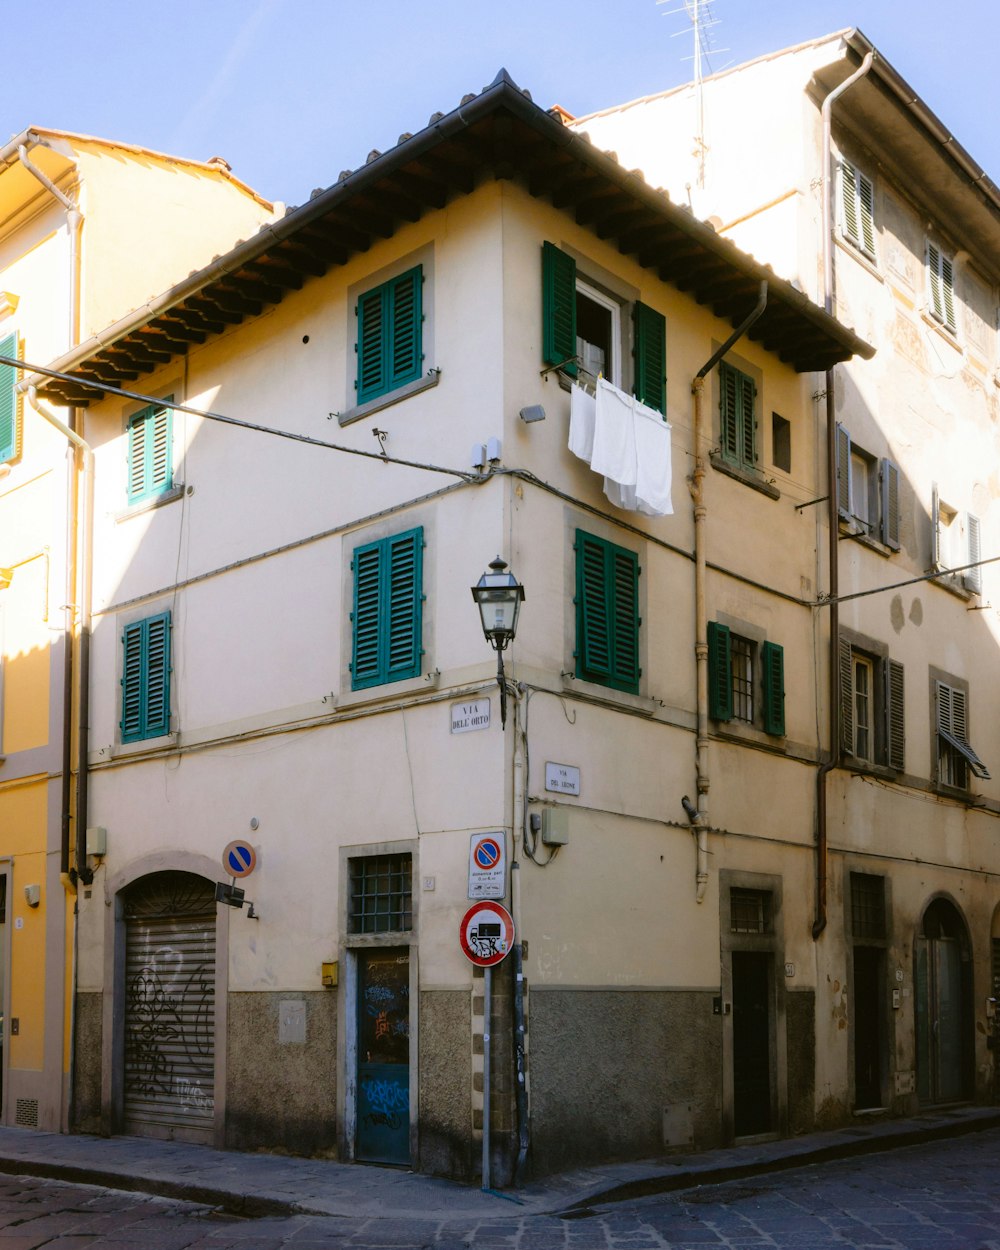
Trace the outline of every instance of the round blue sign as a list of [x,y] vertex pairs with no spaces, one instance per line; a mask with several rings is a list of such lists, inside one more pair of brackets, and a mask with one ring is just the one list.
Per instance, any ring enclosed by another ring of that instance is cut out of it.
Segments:
[[246,877],[253,871],[256,864],[256,853],[254,849],[248,842],[241,840],[234,840],[227,845],[222,856],[222,863],[224,871],[233,877],[240,878]]

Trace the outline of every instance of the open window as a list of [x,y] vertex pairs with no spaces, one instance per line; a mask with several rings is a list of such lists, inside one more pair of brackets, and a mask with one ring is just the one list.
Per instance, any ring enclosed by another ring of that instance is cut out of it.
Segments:
[[841,636],[839,652],[841,744],[842,752],[860,765],[887,766],[901,772],[905,766],[905,736],[904,669],[902,664],[889,658],[887,652],[876,644],[862,645],[847,637]]
[[981,593],[982,587],[980,520],[975,514],[957,509],[941,499],[937,484],[932,486],[932,567],[943,574],[942,582],[975,593]]
[[726,624],[714,621],[708,623],[709,679],[709,714],[714,720],[722,722],[740,722],[763,729],[766,733],[778,736],[785,735],[784,701],[785,697],[783,648],[778,644],[768,641],[759,642],[736,633]]
[[991,775],[970,744],[968,730],[967,690],[941,680],[934,680],[935,707],[934,712],[937,749],[937,780],[940,785],[961,789],[968,788],[970,770],[977,778],[990,779]]
[[892,550],[899,550],[899,467],[888,458],[877,458],[857,444],[843,425],[837,424],[837,500],[839,517],[853,534],[874,539]]

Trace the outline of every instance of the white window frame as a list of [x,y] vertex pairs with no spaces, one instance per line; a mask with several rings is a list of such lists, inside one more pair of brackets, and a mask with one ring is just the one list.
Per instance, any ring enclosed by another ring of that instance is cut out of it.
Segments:
[[[610,347],[610,360],[606,362],[605,379],[623,390],[622,373],[622,303],[594,285],[578,273],[576,281],[576,292],[611,314]],[[581,364],[579,369],[589,377],[597,378]],[[582,337],[578,332],[577,336],[578,342]],[[577,356],[582,360],[579,351]]]

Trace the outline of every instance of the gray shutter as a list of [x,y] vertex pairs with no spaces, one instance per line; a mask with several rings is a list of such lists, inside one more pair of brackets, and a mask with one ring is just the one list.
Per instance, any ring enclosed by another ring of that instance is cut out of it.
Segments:
[[861,229],[859,242],[863,250],[874,260],[875,254],[874,225],[874,190],[873,183],[862,174],[857,173]]
[[931,536],[932,540],[931,567],[937,571],[941,566],[940,504],[938,487],[935,482],[932,486],[931,521]]
[[840,685],[840,730],[841,748],[846,754],[853,755],[855,748],[854,737],[852,648],[850,643],[841,638],[839,653]]
[[837,502],[839,518],[850,523],[852,517],[850,490],[850,465],[851,443],[850,435],[839,422],[836,428],[837,486]]
[[899,469],[893,462],[886,458],[881,461],[881,541],[894,550],[900,550],[899,534]]
[[966,516],[967,554],[968,562],[976,566],[966,569],[963,580],[966,588],[976,593],[980,593],[982,589],[982,574],[978,562],[982,559],[981,552],[980,521],[977,516],[967,512]]
[[844,236],[856,244],[860,244],[860,236],[857,209],[856,192],[856,171],[852,165],[845,161],[840,165],[841,191],[841,202],[843,229]]
[[885,666],[885,710],[887,753],[887,759],[889,766],[901,772],[905,766],[905,713],[904,690],[904,669],[902,663],[889,659]]

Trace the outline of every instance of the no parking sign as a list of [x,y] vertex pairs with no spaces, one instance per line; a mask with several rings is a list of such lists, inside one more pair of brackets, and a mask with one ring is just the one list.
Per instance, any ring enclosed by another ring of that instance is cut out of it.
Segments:
[[504,833],[500,831],[483,834],[472,834],[470,841],[468,899],[504,899],[506,892],[506,842]]

